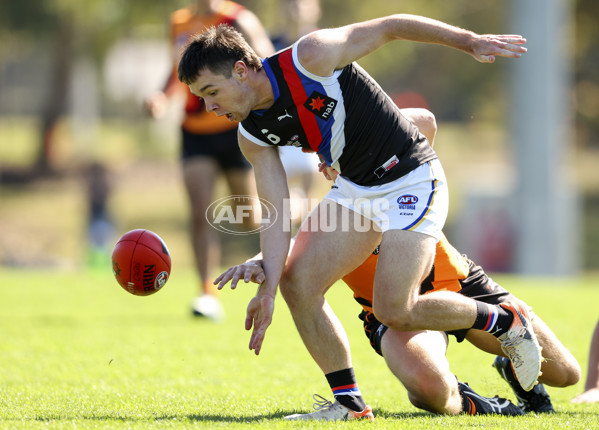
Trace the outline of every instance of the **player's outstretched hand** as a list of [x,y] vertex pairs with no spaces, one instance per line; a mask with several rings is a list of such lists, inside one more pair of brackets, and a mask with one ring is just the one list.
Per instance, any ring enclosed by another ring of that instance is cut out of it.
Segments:
[[243,279],[245,283],[253,282],[261,284],[265,281],[265,276],[262,264],[262,260],[251,260],[228,269],[213,281],[214,286],[218,284],[217,289],[221,290],[225,286],[227,282],[231,281],[231,289],[235,289],[240,279]]
[[571,403],[577,404],[586,403],[599,403],[599,388],[592,388],[579,395],[573,399],[572,398]]
[[259,355],[265,335],[265,333],[272,321],[272,317],[274,312],[274,303],[275,297],[269,294],[259,293],[248,303],[247,313],[245,323],[245,329],[248,330],[253,329],[250,340],[249,349],[254,351],[256,355]]
[[510,58],[519,58],[528,50],[523,45],[526,43],[526,39],[519,35],[496,35],[487,34],[483,35],[477,35],[472,45],[472,50],[471,55],[478,61],[484,63],[494,63],[496,55]]

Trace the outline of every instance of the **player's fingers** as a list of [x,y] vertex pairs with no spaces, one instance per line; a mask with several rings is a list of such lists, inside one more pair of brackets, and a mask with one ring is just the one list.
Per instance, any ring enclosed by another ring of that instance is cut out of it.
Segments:
[[519,57],[523,54],[527,52],[527,48],[524,47],[516,44],[505,43],[507,44],[503,44],[502,48],[500,52],[500,55],[507,56],[514,56]]
[[231,289],[235,289],[241,276],[241,272],[240,274],[238,270],[236,270],[231,279]]
[[226,272],[220,275],[213,281],[213,285],[217,285],[223,278]]
[[504,42],[508,43],[521,44],[523,44],[527,42],[527,41],[523,36],[514,34],[486,34],[481,37]]
[[249,311],[248,311],[246,315],[245,324],[245,330],[249,330],[252,328],[253,322],[253,317]]
[[218,281],[218,284],[217,289],[222,289],[226,284],[229,278],[223,277],[222,278],[215,280],[215,285]]
[[495,46],[494,50],[489,49],[488,54],[493,54],[511,58],[519,58],[523,54],[527,52],[527,47],[522,46],[526,41],[521,38],[508,36],[506,37],[493,37],[492,42]]
[[498,38],[508,43],[519,44],[523,44],[527,42],[527,41],[523,36],[519,35],[500,35],[502,36],[498,36]]
[[250,349],[254,350],[256,355],[259,355],[263,341],[264,337],[264,330],[260,328],[256,328],[256,326],[254,326],[254,330],[250,341]]
[[231,279],[233,271],[233,268],[229,268],[215,279],[214,284],[219,284],[217,289],[222,289],[227,282]]

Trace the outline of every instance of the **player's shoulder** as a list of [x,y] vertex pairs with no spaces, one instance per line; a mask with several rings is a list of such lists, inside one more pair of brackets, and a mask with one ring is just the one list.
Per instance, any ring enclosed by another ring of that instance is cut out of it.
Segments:
[[324,77],[328,77],[332,75],[334,71],[338,69],[335,52],[330,50],[331,46],[327,42],[320,30],[318,30],[301,37],[293,46],[295,53],[295,57],[305,70],[316,76]]

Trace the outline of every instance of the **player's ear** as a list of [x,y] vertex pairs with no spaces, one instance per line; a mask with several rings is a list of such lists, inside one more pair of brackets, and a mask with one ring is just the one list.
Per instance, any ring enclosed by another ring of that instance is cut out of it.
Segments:
[[240,80],[244,80],[247,77],[248,73],[248,67],[243,61],[239,60],[237,61],[236,61],[233,67],[233,75],[236,79]]

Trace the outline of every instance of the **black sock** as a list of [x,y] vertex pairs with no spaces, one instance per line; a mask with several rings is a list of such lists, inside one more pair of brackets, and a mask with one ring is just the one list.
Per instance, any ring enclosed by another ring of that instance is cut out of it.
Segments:
[[325,375],[334,395],[335,399],[341,404],[357,412],[361,412],[366,406],[358,386],[353,368],[349,368],[343,370],[332,372]]
[[507,332],[513,321],[513,314],[507,311],[499,305],[492,305],[477,301],[476,300],[477,310],[477,316],[474,324],[472,328],[489,332],[498,337],[506,332]]

